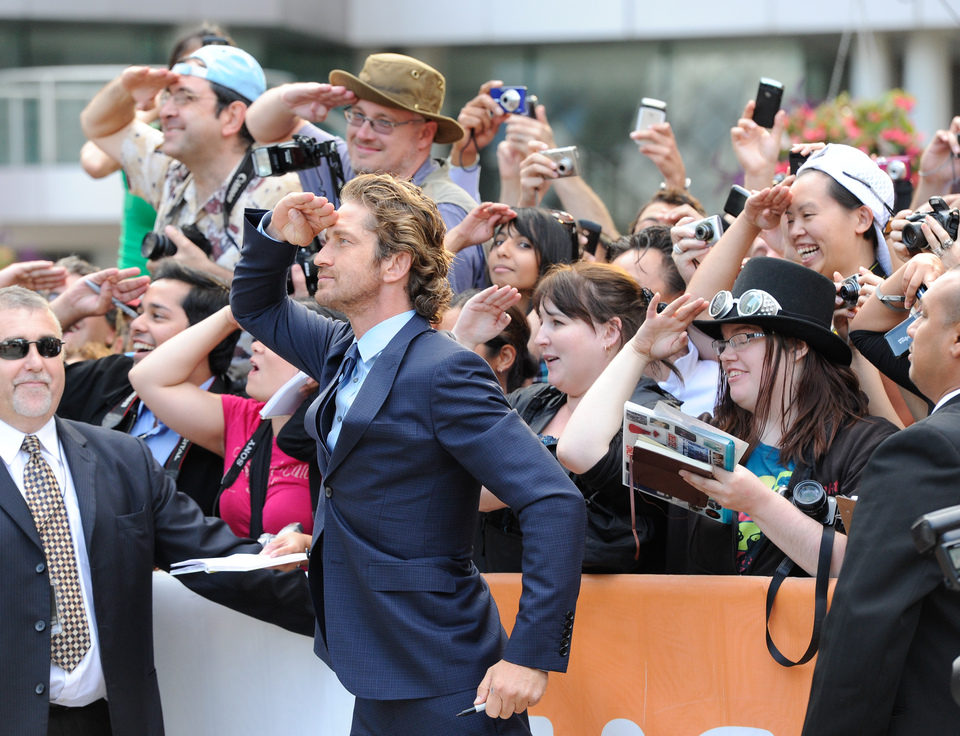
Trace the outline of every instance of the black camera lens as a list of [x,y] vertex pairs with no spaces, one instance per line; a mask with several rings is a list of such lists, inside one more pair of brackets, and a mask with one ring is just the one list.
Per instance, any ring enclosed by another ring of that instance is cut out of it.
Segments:
[[862,287],[854,276],[843,281],[838,291],[839,296],[845,304],[852,306],[856,305]]
[[799,483],[793,488],[793,501],[795,506],[805,514],[820,521],[828,504],[826,492],[821,484],[814,480],[807,480]]
[[711,222],[700,222],[696,227],[694,231],[694,235],[697,240],[706,241],[711,241],[716,237],[715,230]]
[[920,222],[910,222],[904,226],[902,233],[902,242],[911,255],[918,253],[926,248],[927,244],[922,232]]
[[142,238],[141,249],[141,253],[143,257],[149,260],[155,260],[174,255],[177,251],[177,247],[165,234],[156,232],[149,232]]

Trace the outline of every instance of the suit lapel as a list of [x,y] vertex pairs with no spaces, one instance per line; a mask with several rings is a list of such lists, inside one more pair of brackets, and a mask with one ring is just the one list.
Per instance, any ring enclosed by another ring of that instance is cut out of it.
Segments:
[[366,378],[344,421],[340,434],[326,470],[327,477],[353,448],[368,426],[379,411],[391,390],[401,362],[412,340],[418,335],[431,328],[423,317],[414,315],[380,354]]
[[0,507],[25,533],[38,547],[42,548],[42,543],[29,508],[18,488],[4,465],[0,462]]
[[87,550],[91,551],[96,517],[96,458],[86,445],[86,438],[75,429],[56,417],[59,438],[68,462],[81,516]]

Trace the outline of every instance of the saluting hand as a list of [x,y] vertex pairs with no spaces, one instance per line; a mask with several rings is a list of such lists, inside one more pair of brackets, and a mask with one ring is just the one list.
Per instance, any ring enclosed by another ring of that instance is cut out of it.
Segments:
[[275,206],[271,221],[265,230],[269,236],[301,247],[309,245],[319,233],[336,223],[338,216],[333,205],[324,198],[309,192],[289,193]]

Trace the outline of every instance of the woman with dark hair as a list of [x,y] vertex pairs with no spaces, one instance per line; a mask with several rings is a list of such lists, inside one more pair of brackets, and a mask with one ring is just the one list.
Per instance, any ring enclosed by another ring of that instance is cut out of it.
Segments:
[[492,241],[486,253],[487,274],[490,283],[496,286],[514,286],[521,294],[520,309],[525,314],[530,311],[530,300],[540,278],[555,264],[579,261],[579,241],[575,219],[565,212],[535,208],[510,208],[506,205],[495,203],[483,203],[476,208],[456,227],[447,232],[444,242],[447,249],[454,253],[471,244]]
[[[822,524],[791,503],[793,489],[801,480],[819,481],[827,496],[856,495],[862,470],[873,449],[896,428],[884,419],[867,416],[867,402],[850,367],[851,353],[848,345],[831,330],[834,284],[811,270],[782,259],[750,259],[730,291],[720,291],[710,303],[711,319],[693,323],[713,337],[722,370],[714,425],[747,441],[750,449],[734,472],[715,468],[711,479],[680,472],[685,480],[736,513],[735,523],[722,524],[699,516],[692,527],[690,562],[692,572],[771,575],[786,556],[810,574],[816,574]],[[685,330],[707,304],[685,294],[659,314],[649,310],[643,327],[587,392],[570,422],[558,448],[558,458],[574,471],[591,466],[605,449],[604,441],[620,429],[624,399],[629,398],[629,388],[649,362],[667,354],[686,340]],[[842,561],[846,537],[836,534],[831,569],[836,575]]]
[[[314,507],[309,480],[310,465],[291,456],[278,447],[276,439],[289,419],[291,411],[263,418],[260,412],[277,391],[298,373],[297,369],[258,341],[253,342],[245,389],[250,398],[222,394],[213,394],[190,382],[189,376],[214,346],[239,329],[228,305],[159,345],[130,371],[130,380],[140,396],[162,422],[185,438],[224,458],[224,473],[214,510],[238,536],[257,538],[264,533],[275,535],[293,524],[300,524],[299,532],[284,534],[281,553],[301,552],[309,547],[313,525]],[[301,399],[317,385],[308,380],[301,392]]]
[[[548,383],[532,385],[509,394],[508,401],[549,449],[554,449],[580,399],[611,360],[642,324],[648,302],[638,284],[616,267],[583,261],[570,265],[555,266],[539,283],[532,299],[541,323],[535,339],[548,366]],[[621,479],[621,443],[618,435],[607,438],[603,451],[592,464],[570,475],[585,497],[588,520],[584,572],[660,572],[664,571],[666,518],[662,505],[654,502],[631,506],[631,498]],[[488,571],[518,571],[523,543],[513,511],[502,507],[491,494],[486,496],[481,510],[500,509],[483,517],[484,553]],[[672,399],[651,380],[638,376],[628,395],[636,402],[651,406],[659,400]]]

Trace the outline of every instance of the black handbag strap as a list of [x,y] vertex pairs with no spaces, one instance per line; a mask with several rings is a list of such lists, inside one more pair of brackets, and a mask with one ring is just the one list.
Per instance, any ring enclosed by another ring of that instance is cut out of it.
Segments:
[[793,561],[787,558],[779,565],[772,578],[766,594],[766,616],[765,627],[767,648],[774,660],[786,668],[806,663],[818,652],[822,624],[827,608],[827,594],[835,531],[833,525],[823,526],[819,550],[816,576],[814,618],[810,642],[805,653],[795,662],[783,655],[773,642],[769,627],[770,616],[779,587],[794,567]]

